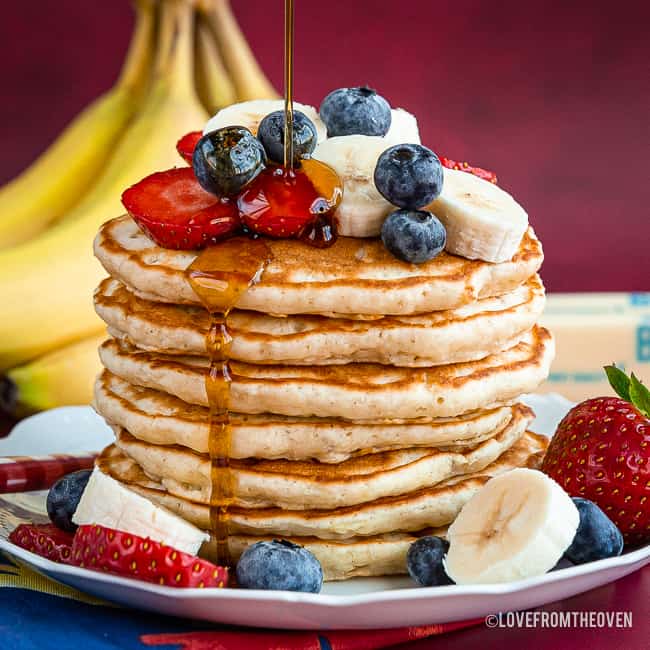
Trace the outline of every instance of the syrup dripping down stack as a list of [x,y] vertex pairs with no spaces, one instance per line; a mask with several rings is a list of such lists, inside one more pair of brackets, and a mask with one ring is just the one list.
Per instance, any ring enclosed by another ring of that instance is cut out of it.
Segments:
[[[530,229],[512,260],[496,265],[445,254],[417,267],[394,259],[377,239],[340,238],[330,249],[316,249],[294,240],[264,240],[263,245],[241,238],[201,252],[166,250],[155,245],[126,215],[103,225],[95,241],[95,253],[110,275],[95,292],[96,307],[112,336],[99,350],[105,369],[96,386],[95,407],[116,431],[116,442],[98,458],[99,468],[139,493],[220,537],[234,562],[247,545],[261,539],[288,538],[307,547],[320,559],[327,580],[405,573],[408,544],[424,533],[443,534],[464,503],[492,476],[518,466],[537,466],[546,441],[526,431],[533,414],[519,402],[521,394],[532,391],[546,378],[553,353],[552,337],[536,324],[544,303],[544,290],[537,273],[542,261],[541,246]],[[229,388],[226,423],[214,411],[215,334],[219,321],[205,309],[206,298],[197,294],[196,272],[210,255],[235,303],[226,323]],[[228,455],[220,476],[215,476],[215,455]],[[215,440],[216,421],[226,436]],[[255,279],[243,287],[241,277]]]

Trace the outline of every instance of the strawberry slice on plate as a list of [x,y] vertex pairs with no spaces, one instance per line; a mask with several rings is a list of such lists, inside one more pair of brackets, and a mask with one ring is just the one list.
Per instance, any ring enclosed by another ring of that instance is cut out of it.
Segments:
[[176,149],[181,156],[188,164],[192,165],[193,153],[197,143],[203,135],[201,131],[194,131],[183,136],[176,144]]
[[191,168],[175,168],[167,171],[155,173],[145,178],[125,191],[122,196],[123,205],[142,230],[155,242],[164,248],[189,250],[202,248],[215,243],[235,233],[241,227],[235,204],[226,198],[219,198],[203,189],[197,181]]
[[20,524],[9,536],[9,541],[18,546],[52,561],[63,563],[68,563],[71,556],[73,537],[71,533],[62,530],[51,524],[38,525],[34,524]]
[[84,568],[97,570],[167,586],[191,588],[223,587],[228,585],[228,569],[147,538],[97,525],[81,525],[75,534],[69,563]]
[[551,441],[542,464],[542,470],[561,485],[571,496],[582,497],[595,502],[619,528],[627,544],[650,542],[650,391],[633,375],[629,378],[616,366],[607,366],[606,371],[611,384],[620,397],[600,397],[587,400],[577,405],[564,417]]
[[459,162],[446,157],[439,155],[439,159],[443,167],[467,172],[494,184],[497,184],[497,177],[494,172],[470,165],[466,162]]

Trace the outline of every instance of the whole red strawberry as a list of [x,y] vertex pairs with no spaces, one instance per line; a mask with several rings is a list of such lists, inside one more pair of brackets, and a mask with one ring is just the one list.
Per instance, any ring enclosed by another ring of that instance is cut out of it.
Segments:
[[601,397],[584,401],[572,409],[560,423],[543,460],[542,470],[560,484],[571,495],[590,499],[600,506],[621,531],[627,544],[650,542],[650,391],[633,375],[629,378],[615,366],[607,366],[606,371],[611,384],[620,397]]
[[147,538],[143,538],[133,534],[96,525],[83,525],[78,528],[73,540],[70,564],[173,587],[225,587],[228,583],[228,569],[188,554]]
[[40,556],[56,562],[67,563],[70,558],[73,535],[58,528],[51,524],[40,525],[32,524],[20,524],[9,536],[9,541],[16,545]]

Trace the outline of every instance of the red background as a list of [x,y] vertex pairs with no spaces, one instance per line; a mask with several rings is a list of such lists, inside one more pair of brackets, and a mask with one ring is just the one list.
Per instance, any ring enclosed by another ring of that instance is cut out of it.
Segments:
[[[296,99],[317,105],[328,90],[345,85],[370,84],[395,104],[417,114],[424,142],[441,153],[496,170],[502,183],[526,208],[546,248],[544,278],[549,290],[650,290],[648,254],[650,189],[648,162],[650,87],[648,71],[648,28],[650,13],[648,2],[597,2],[460,0],[452,2],[370,0],[366,2],[346,0],[297,1]],[[84,104],[111,85],[118,71],[133,21],[128,0],[99,3],[86,0],[40,0],[3,4],[0,58],[3,62],[0,88],[1,182],[10,178],[32,160]],[[236,13],[269,77],[282,88],[282,0],[233,0]]]

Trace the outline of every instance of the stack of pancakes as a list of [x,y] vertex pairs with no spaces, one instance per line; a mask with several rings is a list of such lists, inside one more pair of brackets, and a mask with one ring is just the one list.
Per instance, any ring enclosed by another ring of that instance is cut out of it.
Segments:
[[[537,274],[543,258],[540,244],[530,229],[513,259],[497,265],[443,254],[423,265],[404,264],[390,255],[379,240],[341,238],[329,249],[310,248],[295,240],[268,240],[272,257],[259,282],[244,294],[227,321],[232,338],[230,403],[232,431],[231,464],[236,499],[229,512],[229,545],[234,558],[258,539],[289,538],[311,549],[322,563],[326,579],[404,573],[407,548],[422,533],[442,534],[466,501],[492,476],[519,466],[536,467],[545,449],[545,439],[526,431],[534,414],[518,400],[546,379],[554,351],[550,334],[536,325],[544,304],[544,290]],[[105,370],[96,384],[95,407],[115,430],[116,443],[103,452],[97,463],[102,471],[202,528],[209,531],[211,490],[210,431],[206,381],[210,317],[191,287],[186,270],[198,253],[156,247],[128,216],[104,224],[97,237],[94,251],[110,275],[95,292],[96,309],[112,336],[99,350]]]

